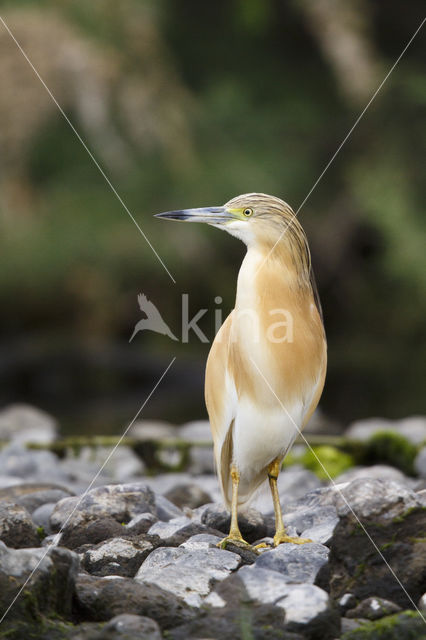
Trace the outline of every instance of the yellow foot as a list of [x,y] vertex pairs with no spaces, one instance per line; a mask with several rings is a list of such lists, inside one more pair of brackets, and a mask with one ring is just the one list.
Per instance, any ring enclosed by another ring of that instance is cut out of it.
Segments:
[[231,543],[236,545],[238,546],[251,547],[251,545],[243,539],[241,535],[237,536],[238,535],[230,535],[226,537],[220,542],[216,546],[222,549],[226,549],[227,544]]
[[301,544],[310,543],[314,542],[310,539],[297,537],[293,537],[289,536],[284,533],[276,533],[274,537],[274,545],[276,548],[279,544],[286,543]]

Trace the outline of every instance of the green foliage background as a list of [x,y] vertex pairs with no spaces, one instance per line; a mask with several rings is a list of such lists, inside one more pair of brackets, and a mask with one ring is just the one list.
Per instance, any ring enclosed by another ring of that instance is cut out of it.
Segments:
[[[81,430],[84,421],[94,430],[110,431],[143,400],[158,372],[176,354],[182,386],[177,393],[173,375],[145,415],[180,420],[202,416],[202,374],[208,346],[193,339],[185,346],[146,332],[128,346],[128,339],[139,316],[135,295],[141,290],[154,301],[173,330],[179,334],[182,292],[189,292],[191,310],[215,307],[214,296],[222,296],[224,316],[232,308],[237,274],[245,248],[234,239],[198,225],[166,225],[151,215],[163,210],[222,203],[241,192],[262,191],[282,197],[297,209],[363,108],[348,99],[306,22],[301,3],[272,0],[219,0],[213,4],[184,0],[99,2],[43,1],[0,2],[0,12],[37,10],[43,16],[53,12],[99,49],[120,56],[121,74],[131,74],[146,84],[157,70],[128,37],[128,25],[149,18],[163,44],[159,57],[164,57],[175,82],[187,93],[187,102],[175,98],[186,119],[188,135],[180,156],[157,143],[137,146],[118,118],[113,98],[110,112],[130,150],[128,167],[105,171],[175,278],[173,284],[59,112],[51,116],[32,139],[25,159],[27,206],[3,203],[0,284],[3,365],[1,372],[1,403],[20,400],[33,402],[55,412],[72,430]],[[425,245],[426,218],[423,210],[426,88],[424,72],[424,36],[421,32],[301,211],[300,218],[310,239],[329,341],[329,374],[322,402],[323,411],[345,423],[356,417],[377,414],[394,417],[426,411],[424,388],[426,352],[425,313],[426,258]],[[383,67],[382,79],[422,19],[422,5],[415,1],[403,8],[397,3],[367,2],[371,39]],[[200,325],[213,338],[211,313]],[[27,64],[10,40],[10,50],[20,65]],[[66,111],[80,131],[77,113]],[[0,164],[7,167],[8,159],[3,153]],[[172,88],[167,102],[173,110]]]

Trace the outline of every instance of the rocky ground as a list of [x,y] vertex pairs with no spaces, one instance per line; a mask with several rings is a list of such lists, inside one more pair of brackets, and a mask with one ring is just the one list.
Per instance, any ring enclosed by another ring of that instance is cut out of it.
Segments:
[[[419,640],[426,637],[426,530],[426,502],[425,459],[426,421],[419,420],[397,427],[417,451],[411,477],[392,466],[380,464],[349,469],[329,483],[298,464],[290,466],[279,477],[280,490],[288,533],[313,540],[305,545],[286,544],[258,550],[229,545],[225,551],[216,546],[229,528],[229,515],[223,510],[211,464],[211,452],[201,447],[195,451],[188,472],[147,476],[143,464],[130,448],[121,447],[96,477],[107,451],[84,450],[59,458],[49,450],[28,450],[26,441],[51,442],[56,436],[56,426],[46,415],[16,411],[0,414],[0,440],[8,441],[0,452],[0,619],[0,638],[62,640],[239,640],[374,640]],[[241,531],[248,542],[271,545],[274,528],[270,500],[262,493],[257,502],[240,517]],[[350,427],[359,440],[368,437],[378,424],[367,422]],[[187,438],[206,438],[205,423],[185,426]],[[134,432],[155,431],[160,438],[167,425],[138,424]]]

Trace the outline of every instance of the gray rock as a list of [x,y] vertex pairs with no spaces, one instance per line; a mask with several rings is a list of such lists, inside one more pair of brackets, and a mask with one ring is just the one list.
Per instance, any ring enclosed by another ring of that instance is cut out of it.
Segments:
[[392,431],[401,435],[414,444],[420,444],[426,440],[426,417],[418,416],[413,416],[402,420],[394,421],[378,418],[374,418],[353,422],[345,432],[345,436],[355,440],[367,441],[372,436],[381,431]]
[[357,604],[357,600],[355,596],[351,593],[346,593],[339,599],[338,604],[339,608],[341,612],[344,612],[355,607]]
[[31,514],[39,507],[47,503],[56,503],[63,498],[70,497],[73,493],[62,487],[57,487],[53,485],[46,485],[46,486],[34,484],[23,484],[11,487],[7,490],[0,491],[0,501],[3,500],[3,496],[6,492],[15,497],[10,500],[26,508]]
[[[72,524],[65,527],[61,534],[60,544],[70,549],[76,549],[86,544],[97,544],[105,540],[123,535],[124,527],[118,522],[110,517],[93,517],[74,526]],[[50,522],[53,520],[51,516]]]
[[[221,616],[223,611],[221,600],[229,606],[232,602],[236,606],[235,597],[239,599],[240,603],[250,604],[274,605],[275,610],[285,610],[285,623],[280,626],[288,631],[308,633],[308,637],[325,639],[338,637],[339,633],[339,615],[332,605],[327,593],[318,587],[308,583],[292,584],[280,573],[261,568],[255,565],[251,567],[242,567],[237,574],[232,576],[219,585],[215,590],[216,596],[208,599],[210,603],[214,602]],[[238,588],[238,581],[242,584],[243,590]]]
[[151,553],[142,565],[135,577],[136,582],[154,584],[163,589],[174,593],[192,606],[200,606],[202,602],[202,597],[207,595],[211,589],[213,583],[223,580],[240,565],[240,558],[236,554],[216,548],[204,550],[188,550],[184,548],[161,548],[157,549]]
[[421,597],[418,603],[418,607],[422,613],[426,613],[426,593],[424,593]]
[[194,611],[172,592],[163,590],[152,584],[141,584],[133,579],[114,576],[100,578],[80,573],[76,581],[76,610],[81,619],[96,621],[108,621],[114,616],[122,614],[133,614],[154,618],[162,629],[169,629],[184,623],[195,615]]
[[[357,630],[361,626],[365,624],[369,620],[363,619],[354,619],[343,617],[341,620],[341,632],[343,637],[346,638],[345,634]],[[352,640],[350,634],[348,639]]]
[[79,564],[77,555],[70,551],[62,548],[42,549],[9,549],[4,543],[0,542],[0,618],[7,609],[25,583],[25,591],[16,601],[8,613],[8,619],[33,622],[41,614],[52,614],[67,616],[71,614],[72,597]]
[[256,561],[256,567],[278,572],[289,582],[294,583],[314,583],[315,580],[320,570],[327,562],[329,553],[329,549],[322,544],[314,543],[309,543],[301,545],[290,543],[284,543],[273,549],[267,553],[263,553]]
[[201,533],[203,534],[197,534],[192,536],[185,541],[180,546],[188,550],[206,550],[212,548],[217,548],[218,543],[220,543],[222,539],[221,537],[210,534]]
[[414,468],[417,474],[422,478],[426,478],[426,445],[420,449],[414,461]]
[[125,526],[128,533],[134,535],[138,535],[147,533],[148,531],[157,520],[157,517],[152,514],[148,512],[139,514],[131,519]]
[[0,411],[0,440],[11,440],[22,444],[28,442],[40,443],[44,444],[52,442],[56,439],[57,431],[57,423],[55,419],[45,412],[30,405],[22,404],[14,404],[7,407]]
[[158,535],[162,540],[166,540],[172,536],[178,531],[192,522],[190,518],[182,515],[180,517],[171,519],[167,522],[162,521],[158,521],[151,526],[148,531],[148,535]]
[[319,543],[323,545],[328,545],[332,538],[334,530],[338,523],[339,519],[336,517],[334,521],[325,522],[321,524],[315,525],[306,529],[302,531],[301,536],[302,538],[306,538],[312,540],[312,542]]
[[142,483],[132,483],[128,484],[106,485],[91,490],[81,497],[65,498],[57,504],[51,518],[52,530],[57,531],[67,522],[67,526],[75,526],[91,518],[108,517],[113,518],[119,522],[125,523],[138,514],[149,512],[156,515],[155,497],[151,489]]
[[306,493],[322,486],[322,481],[312,472],[298,465],[294,465],[285,469],[279,474],[278,481],[278,488],[282,503],[283,509],[291,501],[293,501],[305,495]]
[[21,484],[23,482],[22,478],[16,477],[18,476],[4,475],[0,475],[0,490],[7,488],[12,486]]
[[161,631],[158,625],[154,620],[150,618],[132,614],[121,614],[113,618],[105,625],[100,633],[92,640],[162,640],[162,636]]
[[303,531],[322,525],[329,525],[334,526],[337,524],[338,520],[337,512],[334,506],[330,505],[330,506],[306,508],[301,509],[285,514],[284,521],[286,528],[290,526],[295,528],[298,536],[300,536]]
[[55,503],[47,503],[42,505],[33,511],[31,517],[36,527],[42,527],[45,534],[49,536],[52,532],[50,525],[50,517],[55,507]]
[[130,436],[142,441],[148,440],[176,439],[178,431],[176,426],[168,422],[151,420],[138,420],[140,421],[135,421],[129,430],[129,436]]
[[[0,468],[3,474],[29,479],[33,479],[39,477],[46,481],[46,475],[51,474],[53,469],[55,473],[60,475],[57,457],[49,451],[37,450],[29,450],[17,443],[13,442],[0,450]],[[62,475],[58,480],[64,480],[66,476]]]
[[354,480],[368,478],[386,481],[391,480],[399,484],[414,488],[416,481],[412,478],[407,477],[398,469],[388,465],[378,464],[367,467],[354,467],[334,478],[334,482],[337,484],[351,482]]
[[211,496],[195,483],[190,484],[180,484],[175,486],[165,493],[165,497],[180,508],[188,507],[186,508],[194,509],[198,507],[212,502]]
[[167,522],[173,518],[177,518],[184,515],[182,511],[172,502],[165,497],[157,494],[156,499],[156,514],[159,520]]
[[195,421],[191,421],[186,423],[179,428],[179,438],[191,442],[212,442],[212,437],[211,432],[210,425],[208,420],[197,420]]
[[[253,508],[249,508],[239,514],[239,527],[244,538],[247,542],[252,543],[266,536],[270,533],[270,521],[260,512]],[[230,513],[220,505],[214,504],[208,506],[203,511],[201,517],[201,522],[211,528],[222,532],[228,534],[230,526]]]
[[340,492],[336,494],[335,504],[337,511],[340,516],[348,514],[352,510],[361,518],[369,518],[381,515],[388,519],[392,519],[401,513],[401,506],[405,510],[421,506],[421,502],[415,492],[393,481],[374,480],[369,478],[362,478],[353,481],[342,488]]
[[7,503],[0,503],[0,540],[10,547],[14,548],[35,547],[39,546],[40,540],[37,534],[37,530],[32,520],[30,515],[25,508],[19,505]]
[[82,555],[82,566],[91,574],[100,576],[115,575],[133,577],[143,562],[154,548],[150,541],[141,539],[137,540],[131,540],[117,537],[101,543],[85,551]]
[[[403,608],[409,608],[413,605],[407,594],[416,602],[422,595],[426,581],[426,545],[419,532],[426,531],[426,508],[417,506],[409,492],[408,499],[404,493],[406,489],[396,484],[401,494],[399,503],[391,488],[389,497],[380,482],[365,480],[366,484],[371,482],[378,486],[367,487],[367,497],[371,494],[370,505],[368,499],[365,505],[359,499],[357,511],[371,515],[357,520],[351,512],[341,516],[330,543],[330,552],[327,572],[320,572],[316,583],[327,588],[334,599],[338,599],[348,592],[353,593],[358,600],[377,596],[391,601]],[[389,567],[397,575],[400,582],[396,580]],[[349,487],[362,481],[354,481]],[[404,585],[406,592],[401,588],[400,583]],[[376,494],[371,492],[376,487]]]
[[[134,476],[145,474],[145,466],[143,462],[131,448],[126,446],[119,446],[115,451],[113,447],[96,446],[98,447],[83,447],[78,451],[78,456],[73,459],[74,464],[80,464],[82,469],[86,464],[89,469],[103,467],[103,475],[108,477],[113,481],[122,483],[131,481]],[[114,455],[110,454],[114,450]]]
[[390,601],[382,598],[375,597],[371,597],[363,600],[356,606],[347,611],[345,615],[349,618],[362,618],[370,620],[375,620],[401,611],[401,607]]

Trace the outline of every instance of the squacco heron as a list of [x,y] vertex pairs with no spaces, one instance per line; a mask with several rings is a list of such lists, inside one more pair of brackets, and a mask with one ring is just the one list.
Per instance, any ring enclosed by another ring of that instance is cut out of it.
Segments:
[[[205,397],[214,443],[214,452],[220,486],[226,506],[231,509],[231,524],[229,534],[222,543],[223,548],[229,542],[245,544],[238,525],[238,509],[248,501],[262,482],[268,478],[274,506],[276,526],[274,546],[287,542],[303,543],[311,540],[287,536],[284,526],[277,482],[282,462],[298,434],[305,426],[317,405],[323,389],[326,370],[326,342],[321,309],[315,282],[307,238],[291,207],[279,198],[258,193],[237,196],[223,206],[181,210],[158,214],[160,218],[183,221],[202,222],[226,231],[244,242],[248,246],[238,276],[235,306],[216,335],[207,360],[205,386]],[[280,312],[286,321],[275,322]]]

